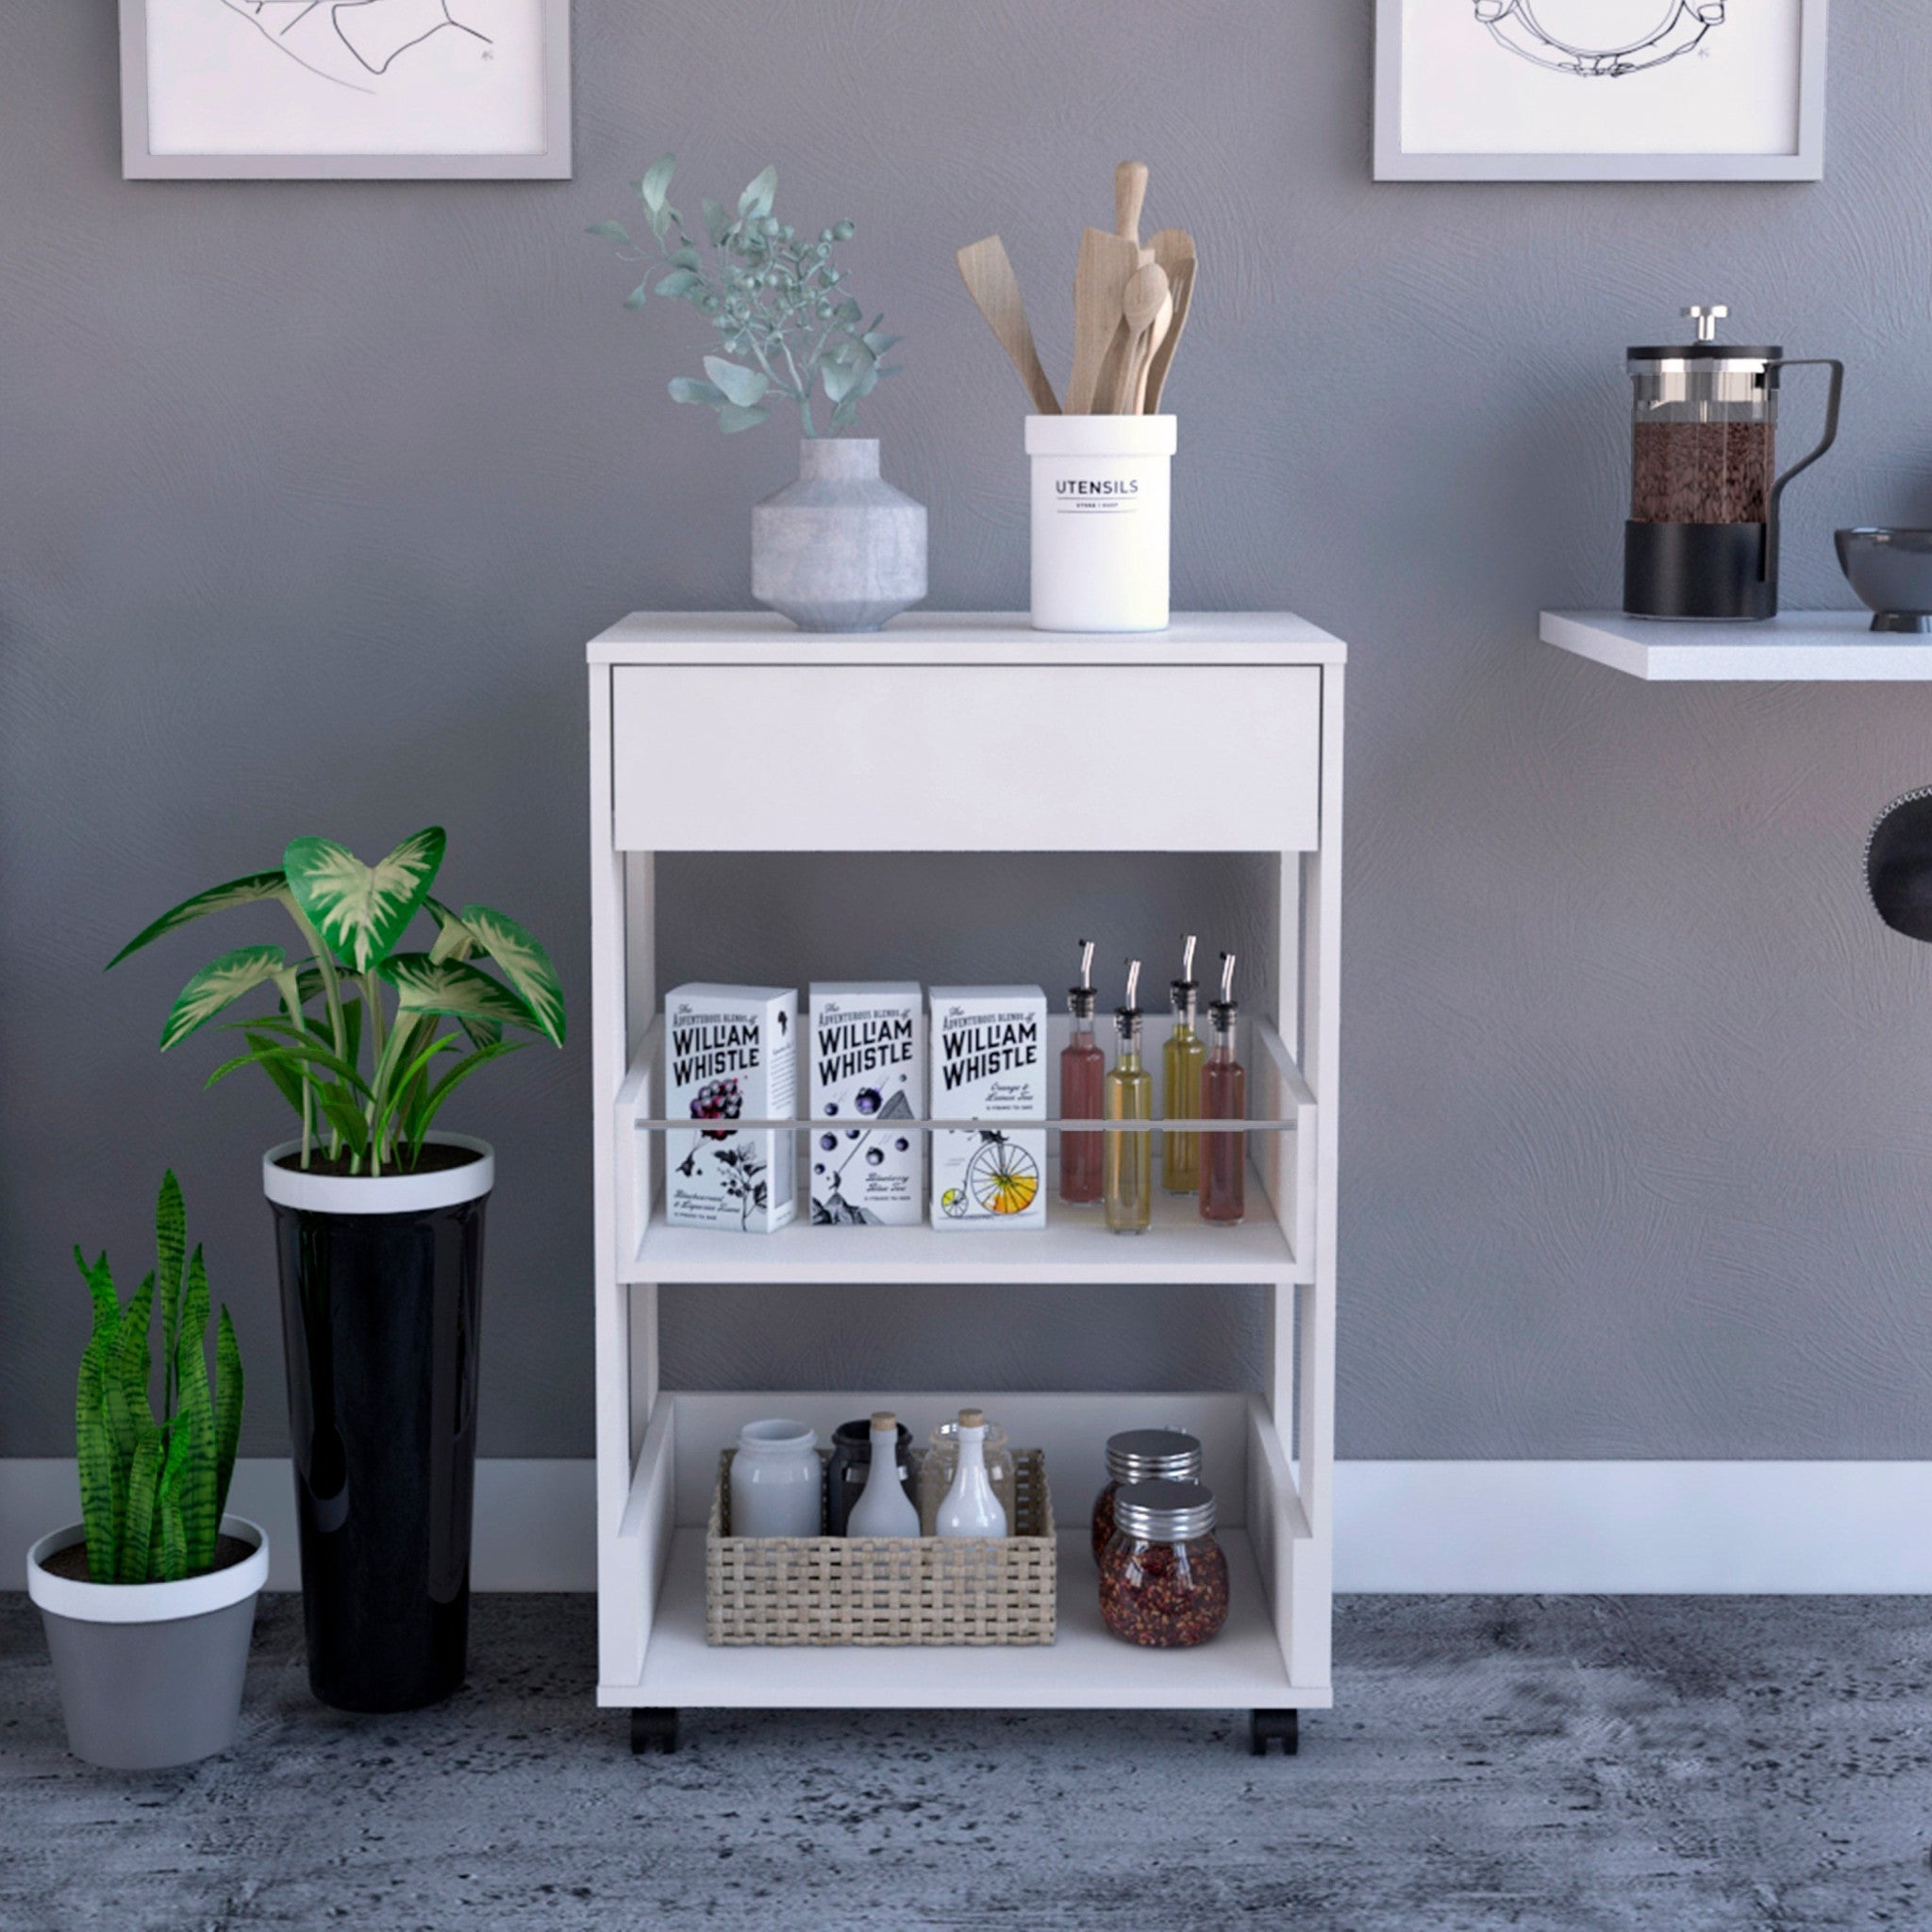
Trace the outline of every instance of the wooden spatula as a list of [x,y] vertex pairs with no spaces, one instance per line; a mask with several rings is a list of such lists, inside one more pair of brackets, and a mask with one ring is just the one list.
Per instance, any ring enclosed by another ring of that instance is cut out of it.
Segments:
[[1133,240],[1089,227],[1083,231],[1074,285],[1074,356],[1065,402],[1066,413],[1091,413],[1107,407],[1107,398],[1097,396],[1102,371],[1120,324],[1126,285],[1140,266],[1140,248]]
[[993,235],[959,250],[956,258],[967,288],[1017,370],[1038,414],[1060,414],[1060,406],[1037,354],[1016,276],[1000,236]]
[[1187,231],[1171,228],[1157,232],[1150,243],[1156,259],[1168,274],[1174,308],[1171,322],[1153,350],[1148,365],[1142,410],[1147,413],[1158,413],[1161,395],[1188,315],[1197,275],[1197,263],[1194,241]]

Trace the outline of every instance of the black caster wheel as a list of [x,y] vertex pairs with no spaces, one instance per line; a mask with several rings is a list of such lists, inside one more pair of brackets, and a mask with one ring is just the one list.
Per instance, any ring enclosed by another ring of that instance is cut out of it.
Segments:
[[1251,1712],[1251,1754],[1257,1756],[1266,1756],[1272,1743],[1279,1741],[1284,1756],[1291,1757],[1298,1754],[1298,1709],[1290,1708],[1269,1710],[1256,1709]]
[[630,1714],[630,1743],[633,1756],[654,1751],[670,1754],[677,1749],[680,1715],[675,1708],[649,1707],[633,1707]]

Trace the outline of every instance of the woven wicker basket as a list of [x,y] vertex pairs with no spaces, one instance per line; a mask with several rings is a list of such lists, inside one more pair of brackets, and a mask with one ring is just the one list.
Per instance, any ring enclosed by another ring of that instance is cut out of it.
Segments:
[[724,1451],[706,1535],[707,1640],[712,1645],[1007,1645],[1052,1643],[1056,1633],[1057,1546],[1043,1453],[1034,1449],[1015,1452],[1018,1534],[998,1540],[819,1538],[741,1538],[730,1535],[730,1466],[735,1450]]

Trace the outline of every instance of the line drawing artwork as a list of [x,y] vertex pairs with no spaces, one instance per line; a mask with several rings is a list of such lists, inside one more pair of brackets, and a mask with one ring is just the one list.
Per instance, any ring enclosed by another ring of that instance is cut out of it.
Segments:
[[1589,10],[1595,23],[1607,14],[1630,20],[1629,38],[1620,44],[1593,47],[1580,45],[1547,26],[1540,14],[1559,18],[1575,8],[1573,0],[1474,0],[1475,19],[1498,44],[1519,58],[1547,71],[1578,76],[1614,78],[1657,67],[1698,49],[1711,30],[1724,24],[1727,0],[1624,0],[1607,8],[1596,4]]
[[462,34],[489,48],[491,38],[457,17],[452,8],[459,0],[215,0],[217,4],[255,27],[268,45],[322,79],[364,94],[379,94],[381,81],[409,51],[447,33]]

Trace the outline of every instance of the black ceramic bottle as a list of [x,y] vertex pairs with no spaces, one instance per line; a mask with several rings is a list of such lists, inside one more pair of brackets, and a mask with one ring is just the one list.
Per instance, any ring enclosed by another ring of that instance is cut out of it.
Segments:
[[[845,1536],[849,1512],[864,1490],[870,1474],[871,1453],[870,1419],[861,1418],[842,1424],[835,1432],[826,1485],[826,1534],[836,1537]],[[909,1429],[902,1423],[897,1429],[898,1473],[909,1501],[918,1508],[918,1498],[911,1457],[912,1439]]]

